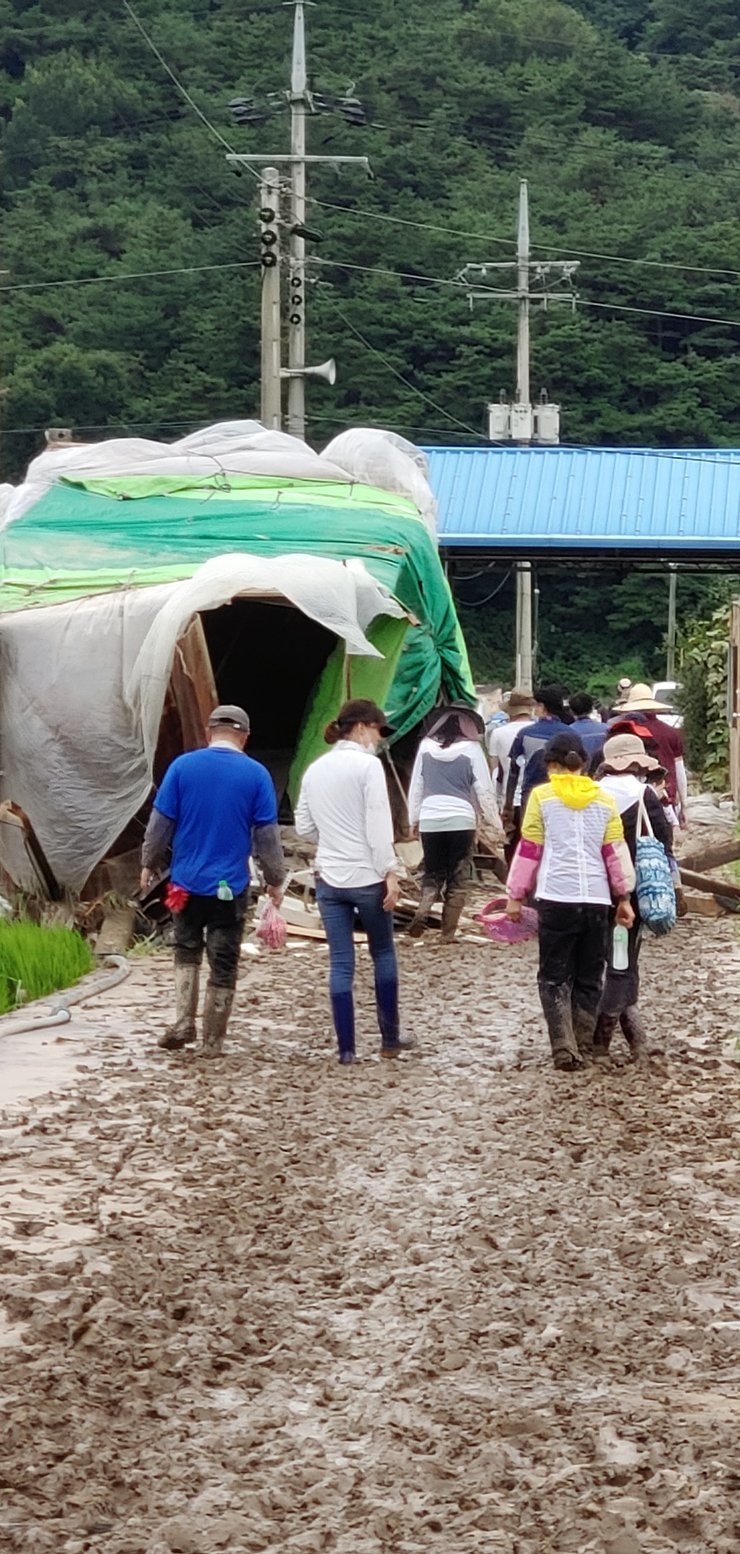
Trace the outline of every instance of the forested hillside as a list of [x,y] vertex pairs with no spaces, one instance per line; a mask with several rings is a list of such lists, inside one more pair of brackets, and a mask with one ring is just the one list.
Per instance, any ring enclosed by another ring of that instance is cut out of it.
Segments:
[[[311,68],[316,89],[339,93],[353,80],[373,124],[355,129],[334,114],[314,118],[311,148],[368,154],[376,177],[323,171],[312,178],[312,223],[322,234],[311,301],[311,357],[338,356],[337,391],[313,390],[311,432],[318,443],[346,422],[372,420],[426,439],[467,438],[483,428],[483,405],[512,378],[513,316],[508,305],[489,301],[470,313],[464,291],[450,284],[465,261],[507,257],[512,247],[518,179],[530,180],[533,234],[541,255],[579,254],[579,310],[553,309],[535,325],[533,385],[546,384],[563,405],[565,440],[671,444],[735,442],[740,389],[734,358],[740,319],[740,109],[734,0],[577,0],[406,0],[324,0],[308,12]],[[184,99],[122,5],[56,0],[55,6],[0,0],[4,174],[4,280],[5,470],[14,474],[39,442],[36,428],[55,423],[171,434],[206,417],[254,410],[257,361],[257,270],[244,267],[256,259],[255,182],[228,169],[223,148]],[[137,14],[168,65],[215,127],[238,149],[287,148],[285,113],[252,130],[232,125],[226,104],[235,93],[283,88],[289,63],[291,12],[273,0],[136,0]]]
[[[314,89],[340,95],[354,82],[370,123],[357,128],[333,112],[312,119],[309,149],[368,155],[375,181],[354,170],[316,172],[311,178],[314,275],[309,304],[310,359],[338,358],[338,387],[310,390],[310,436],[318,445],[346,424],[376,422],[423,441],[471,441],[483,433],[485,401],[512,387],[514,324],[512,305],[494,300],[470,306],[455,278],[465,262],[508,258],[513,252],[518,179],[528,177],[537,257],[578,257],[578,308],[556,307],[533,320],[533,390],[544,384],[563,407],[564,441],[680,445],[737,443],[740,382],[734,351],[740,334],[740,61],[734,0],[408,0],[322,0],[307,12]],[[123,1],[55,0],[55,6],[0,0],[0,54],[4,159],[3,462],[5,476],[16,477],[50,423],[173,437],[206,419],[254,413],[258,405],[258,284],[255,180],[226,166],[224,140],[235,149],[288,149],[285,106],[255,129],[233,125],[226,104],[236,94],[280,92],[288,80],[292,14],[273,0],[132,0],[145,38]]]

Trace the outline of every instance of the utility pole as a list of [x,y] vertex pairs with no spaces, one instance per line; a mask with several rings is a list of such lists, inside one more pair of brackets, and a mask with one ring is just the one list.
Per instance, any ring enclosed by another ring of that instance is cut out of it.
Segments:
[[362,167],[368,176],[372,176],[368,158],[360,156],[307,154],[307,117],[316,113],[336,110],[351,124],[365,123],[364,113],[357,99],[348,94],[337,99],[312,94],[308,84],[305,19],[305,0],[286,0],[295,8],[290,88],[287,93],[269,94],[264,107],[253,98],[236,98],[230,105],[237,122],[252,127],[277,110],[275,99],[278,95],[284,109],[287,98],[291,121],[290,152],[286,154],[230,153],[226,159],[232,166],[268,164],[270,172],[287,165],[290,172],[290,200],[288,302],[288,367],[280,369],[280,376],[288,381],[288,424],[291,434],[301,438],[305,437],[305,379],[312,376],[334,384],[335,368],[333,360],[314,368],[306,365],[306,265],[305,248],[306,232],[306,169],[309,164],[320,164],[336,167],[348,164]]
[[[530,250],[528,196],[528,186],[523,180],[520,186],[519,214],[517,238],[517,280],[518,302],[516,382],[516,403],[512,410],[512,420],[515,414],[520,422],[530,415],[530,345],[529,312]],[[533,692],[532,571],[530,562],[518,563],[516,575],[516,614],[515,637],[516,670],[515,681],[517,687],[526,692]]]
[[517,355],[517,403],[522,407],[530,405],[530,344],[529,321],[530,271],[530,254],[528,186],[525,180],[520,185],[519,215],[517,237],[517,282],[518,304]]
[[267,166],[263,170],[259,187],[261,240],[262,287],[261,298],[261,421],[266,428],[281,430],[281,313],[280,194],[279,173],[276,167]]
[[308,93],[307,82],[304,0],[295,0],[295,7],[290,96],[291,130],[292,182],[288,331],[289,369],[292,374],[288,381],[288,431],[295,436],[305,439],[305,357],[306,335],[305,312],[305,238],[303,234],[306,212],[306,114]]
[[[571,261],[532,262],[530,242],[528,184],[521,180],[519,194],[516,257],[514,261],[493,261],[484,265],[467,264],[459,277],[483,288],[471,290],[469,296],[471,309],[475,300],[496,301],[516,301],[517,307],[516,391],[512,402],[502,390],[498,403],[488,403],[489,438],[493,442],[511,442],[522,446],[555,444],[559,443],[559,406],[549,403],[546,391],[541,391],[539,404],[533,406],[531,398],[530,351],[530,308],[533,302],[541,303],[545,310],[550,303],[568,301],[575,307],[576,296],[570,284],[579,264]],[[532,691],[534,671],[531,562],[516,563],[516,615],[515,640],[516,685],[523,690]],[[516,269],[516,290],[495,289],[483,284],[492,273],[495,279]],[[549,290],[552,279],[569,288],[560,292]]]
[[[469,298],[471,309],[476,300],[491,302],[516,301],[517,307],[516,399],[511,403],[503,389],[498,403],[489,403],[489,439],[495,442],[511,442],[522,445],[537,444],[557,444],[559,440],[559,406],[550,404],[545,390],[541,391],[539,404],[532,406],[530,382],[530,309],[533,304],[541,304],[545,310],[553,303],[568,302],[574,309],[577,297],[571,283],[578,266],[578,261],[532,261],[530,246],[528,183],[524,180],[520,181],[516,257],[508,261],[492,261],[485,264],[466,264],[458,278],[471,284]],[[497,282],[509,271],[516,274],[516,290],[490,285],[491,278]],[[550,289],[553,281],[567,288],[559,291]]]
[[675,680],[676,638],[677,634],[677,568],[675,563],[669,563],[669,590],[668,613],[666,668],[666,678],[669,682]]

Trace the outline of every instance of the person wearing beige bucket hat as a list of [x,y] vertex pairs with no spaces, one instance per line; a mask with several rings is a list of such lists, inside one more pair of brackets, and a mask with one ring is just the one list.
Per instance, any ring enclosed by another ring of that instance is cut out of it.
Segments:
[[[623,825],[625,842],[634,865],[643,804],[655,837],[664,847],[670,859],[672,852],[672,832],[661,803],[649,780],[662,770],[660,762],[646,751],[643,740],[634,734],[621,733],[606,739],[602,755],[602,763],[596,775],[599,785],[615,804]],[[599,1014],[594,1035],[594,1055],[595,1059],[608,1060],[611,1040],[620,1026],[634,1062],[643,1062],[647,1053],[647,1034],[638,1009],[639,991],[639,958],[643,929],[636,892],[632,894],[631,901],[635,919],[628,931],[628,963],[626,969],[616,970],[609,956]]]
[[670,713],[673,709],[655,699],[648,684],[636,683],[629,688],[622,703],[610,721],[608,727],[609,735],[619,732],[638,734],[644,739],[648,737],[653,744],[659,764],[665,768],[668,798],[677,811],[680,825],[685,828],[688,789],[682,733],[662,720],[661,713]]

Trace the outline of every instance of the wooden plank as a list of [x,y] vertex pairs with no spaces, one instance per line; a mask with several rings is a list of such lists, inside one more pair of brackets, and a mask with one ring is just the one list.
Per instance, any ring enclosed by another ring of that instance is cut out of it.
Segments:
[[705,873],[732,862],[740,860],[740,838],[730,835],[726,841],[707,843],[700,839],[688,846],[676,860],[682,873],[685,865],[686,869],[694,869],[698,872]]
[[715,879],[691,870],[684,869],[679,862],[681,882],[692,889],[707,893],[719,897],[723,897],[740,900],[740,885],[722,880]]
[[176,646],[171,679],[171,688],[182,730],[183,752],[205,747],[206,742],[205,731],[209,715],[218,702],[218,695],[201,619],[196,615]]

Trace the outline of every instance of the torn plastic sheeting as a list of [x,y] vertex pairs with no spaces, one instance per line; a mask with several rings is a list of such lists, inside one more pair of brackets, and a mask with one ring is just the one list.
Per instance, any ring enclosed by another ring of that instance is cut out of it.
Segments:
[[[78,890],[147,798],[151,788],[153,759],[176,642],[190,618],[203,609],[215,608],[241,593],[284,598],[346,642],[351,653],[379,657],[362,630],[376,614],[403,618],[403,608],[365,573],[324,558],[302,556],[256,557],[241,555],[213,558],[184,582],[117,592],[0,617],[0,736],[3,752],[2,796],[23,802],[54,873],[64,886]],[[2,828],[0,855],[17,883],[28,883],[28,866]]]

